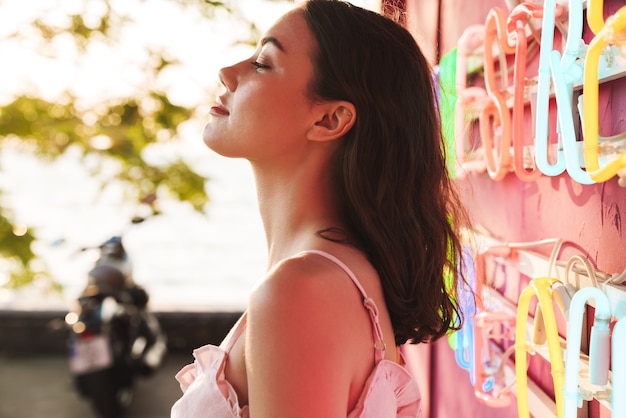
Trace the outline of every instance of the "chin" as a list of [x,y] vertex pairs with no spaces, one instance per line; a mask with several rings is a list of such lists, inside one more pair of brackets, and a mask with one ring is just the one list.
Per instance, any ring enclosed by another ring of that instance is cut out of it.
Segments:
[[224,157],[233,158],[243,158],[243,156],[234,149],[230,141],[223,137],[209,136],[203,135],[203,141],[208,148],[214,152]]
[[[214,126],[212,126],[210,120],[204,127],[202,134],[202,139],[206,146],[217,153],[222,154],[219,148],[223,148],[223,143],[227,142],[223,135],[219,135],[218,129]],[[219,145],[222,144],[222,146]]]
[[242,140],[242,135],[232,135],[232,130],[229,130],[222,126],[218,126],[210,121],[205,126],[202,133],[202,138],[205,145],[214,152],[222,156],[232,158],[246,158],[247,154],[246,150],[247,146]]

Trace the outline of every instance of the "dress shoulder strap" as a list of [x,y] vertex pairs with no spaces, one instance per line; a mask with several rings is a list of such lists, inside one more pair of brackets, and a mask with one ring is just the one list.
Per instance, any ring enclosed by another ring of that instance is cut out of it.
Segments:
[[242,315],[231,329],[228,334],[224,341],[223,347],[222,347],[225,352],[229,353],[236,342],[242,334],[246,326],[247,320],[247,310]]
[[363,303],[369,314],[371,320],[374,339],[375,356],[376,364],[384,358],[385,344],[383,340],[383,336],[379,321],[379,315],[377,307],[373,299],[368,296],[356,276],[348,266],[336,257],[326,252],[319,250],[308,250],[303,252],[303,254],[315,254],[323,257],[331,261],[340,267],[350,278],[363,297]]

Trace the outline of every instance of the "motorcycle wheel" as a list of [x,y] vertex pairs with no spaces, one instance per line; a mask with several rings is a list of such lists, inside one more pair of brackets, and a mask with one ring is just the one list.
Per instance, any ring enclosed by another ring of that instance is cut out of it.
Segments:
[[86,395],[90,401],[94,410],[100,418],[121,418],[125,410],[130,405],[133,390],[132,385],[128,386],[120,386],[115,376],[115,372],[114,367],[77,376],[76,383],[82,393]]

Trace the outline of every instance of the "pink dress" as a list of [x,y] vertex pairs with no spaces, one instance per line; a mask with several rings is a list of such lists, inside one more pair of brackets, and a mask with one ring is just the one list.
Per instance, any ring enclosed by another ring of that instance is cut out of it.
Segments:
[[[244,313],[231,332],[220,347],[209,345],[194,350],[195,362],[184,367],[176,376],[183,392],[182,397],[172,406],[171,418],[249,418],[248,405],[240,407],[235,390],[225,378],[224,369],[229,351],[242,333],[246,325],[246,313]],[[368,378],[358,401],[353,410],[347,414],[347,418],[414,418],[420,416],[420,393],[415,380],[403,366],[390,360],[384,359],[384,352],[382,346],[382,333],[378,320],[378,311],[373,301],[367,295],[356,277],[346,265],[335,257],[322,251],[313,250],[305,252],[320,255],[334,262],[346,272],[363,296],[364,306],[369,312],[372,323],[376,363]]]

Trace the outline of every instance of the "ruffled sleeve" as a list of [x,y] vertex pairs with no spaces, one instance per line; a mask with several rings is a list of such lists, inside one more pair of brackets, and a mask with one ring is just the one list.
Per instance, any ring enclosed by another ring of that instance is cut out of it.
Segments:
[[227,357],[227,353],[220,348],[212,345],[207,345],[196,349],[193,353],[195,359],[194,363],[183,367],[175,376],[180,385],[183,395],[172,407],[171,418],[249,418],[248,406],[240,407],[237,394],[232,386],[225,378],[224,369]]
[[364,389],[353,411],[349,414],[347,418],[415,418],[420,416],[420,408],[421,396],[416,382],[403,366],[388,360],[383,360],[378,363],[365,384]]

